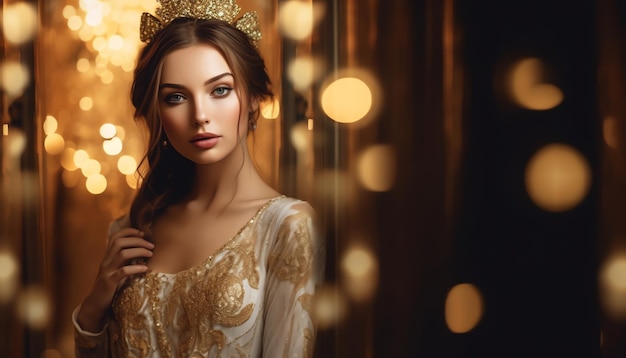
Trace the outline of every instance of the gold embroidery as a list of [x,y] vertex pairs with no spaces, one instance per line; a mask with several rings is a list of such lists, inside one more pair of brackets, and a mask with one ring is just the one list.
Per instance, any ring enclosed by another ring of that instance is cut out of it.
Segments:
[[[110,325],[110,337],[113,356],[121,357],[136,356],[151,357],[158,353],[163,357],[193,357],[247,355],[256,347],[254,336],[260,334],[259,326],[263,325],[263,310],[256,306],[257,299],[263,297],[260,289],[265,273],[260,271],[256,247],[263,247],[256,234],[266,232],[257,226],[261,215],[268,203],[222,249],[197,267],[175,274],[165,274],[149,273],[129,280],[128,285],[117,296],[114,303],[114,324]],[[293,294],[311,278],[312,250],[308,215],[304,213],[287,217],[279,230],[277,241],[272,252],[281,254],[268,258],[269,269],[275,269],[278,279],[294,283]],[[298,297],[299,306],[310,312],[312,295],[305,293]],[[310,352],[313,334],[311,330],[305,330],[305,351]],[[301,327],[297,333],[291,321],[286,339],[293,340],[293,334],[304,334]],[[230,329],[245,325],[245,329]]]
[[[308,272],[311,264],[313,254],[310,233],[308,229],[308,214],[300,212],[287,219],[280,229],[278,236],[281,241],[276,250],[281,255],[277,256],[273,255],[269,258],[270,265],[276,265],[275,271],[279,279],[285,281],[289,281],[297,286],[301,281],[309,278]],[[290,226],[295,225],[295,229]],[[288,240],[293,242],[287,242]]]
[[309,328],[305,328],[303,333],[304,337],[304,340],[303,357],[312,357],[313,353],[314,345],[314,334]]
[[309,294],[302,294],[302,295],[298,297],[298,300],[304,309],[310,316],[312,312],[313,300],[313,295]]

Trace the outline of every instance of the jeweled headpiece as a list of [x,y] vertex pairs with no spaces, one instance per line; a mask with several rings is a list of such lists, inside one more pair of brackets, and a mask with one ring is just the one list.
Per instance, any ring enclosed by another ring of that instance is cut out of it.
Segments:
[[142,14],[140,26],[140,39],[144,42],[150,42],[156,33],[177,18],[210,19],[222,20],[234,26],[248,36],[255,45],[261,38],[261,33],[259,27],[258,15],[255,11],[247,12],[239,19],[235,20],[241,9],[234,0],[156,0],[162,4],[155,11],[156,17],[146,12]]

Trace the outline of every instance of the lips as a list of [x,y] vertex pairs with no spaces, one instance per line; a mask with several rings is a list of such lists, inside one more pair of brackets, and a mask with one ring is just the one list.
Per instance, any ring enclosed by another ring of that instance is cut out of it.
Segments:
[[219,142],[220,136],[212,133],[201,133],[194,136],[189,142],[198,148],[203,149],[209,149],[213,147]]

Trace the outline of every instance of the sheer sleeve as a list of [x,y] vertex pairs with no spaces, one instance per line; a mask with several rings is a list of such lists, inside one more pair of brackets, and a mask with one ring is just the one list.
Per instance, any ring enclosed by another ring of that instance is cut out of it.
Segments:
[[[78,358],[95,358],[108,357],[108,323],[106,324],[101,332],[89,332],[82,329],[77,321],[77,316],[80,309],[80,305],[72,312],[72,321],[74,328],[75,356]],[[123,217],[112,222],[108,228],[107,241],[116,232],[129,225],[127,217]]]
[[263,357],[312,357],[315,335],[315,327],[311,313],[312,300],[317,285],[321,284],[324,269],[323,260],[324,253],[323,244],[318,235],[314,221],[314,211],[306,202],[294,206],[279,228],[277,237],[268,259],[267,286],[265,309],[265,323],[263,331]]
[[106,325],[103,330],[103,331],[95,333],[85,331],[77,324],[77,316],[80,306],[73,311],[72,320],[74,327],[75,351],[75,356],[78,358],[99,358],[108,356],[107,344],[108,338]]

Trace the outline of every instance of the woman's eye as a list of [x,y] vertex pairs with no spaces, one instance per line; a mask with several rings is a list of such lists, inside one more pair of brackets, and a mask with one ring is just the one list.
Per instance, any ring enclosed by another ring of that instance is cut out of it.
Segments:
[[221,97],[227,95],[232,89],[233,88],[222,86],[224,87],[219,87],[213,90],[213,92],[212,92],[214,96]]
[[185,97],[180,94],[171,94],[167,96],[166,95],[165,100],[166,102],[171,104],[175,104],[183,102],[185,99]]

